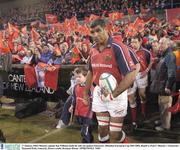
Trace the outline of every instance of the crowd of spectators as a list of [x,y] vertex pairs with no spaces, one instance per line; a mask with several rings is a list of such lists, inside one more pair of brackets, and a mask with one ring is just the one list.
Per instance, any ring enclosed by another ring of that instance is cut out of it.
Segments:
[[[167,7],[168,0],[164,0],[160,1],[156,0],[152,1],[145,1],[145,3],[140,3],[139,1],[121,0],[123,1],[115,0],[100,0],[96,1],[94,0],[90,1],[86,0],[44,0],[44,4],[36,4],[36,6],[29,6],[16,8],[12,8],[2,13],[1,12],[2,24],[8,24],[0,32],[0,55],[4,57],[6,55],[12,55],[12,63],[19,64],[38,64],[39,62],[47,64],[53,68],[53,65],[70,64],[85,64],[88,62],[90,54],[90,48],[93,44],[89,31],[85,35],[81,30],[75,30],[73,25],[67,27],[67,18],[77,17],[78,20],[82,20],[87,16],[94,14],[98,16],[108,17],[110,12],[121,12],[125,15],[130,14],[129,9],[133,10],[133,14],[140,14],[144,9],[148,12],[164,9]],[[159,43],[160,39],[165,38],[171,39],[167,42],[170,49],[175,49],[179,48],[178,42],[180,41],[180,23],[172,25],[164,20],[160,20],[156,17],[145,19],[140,15],[134,21],[129,20],[126,22],[111,20],[109,16],[109,22],[106,27],[110,28],[109,34],[115,38],[124,42],[127,46],[132,47],[132,36],[138,36],[140,40],[139,40],[142,47],[147,49],[156,57],[162,52],[159,51]],[[45,24],[45,20],[43,19],[48,12],[59,17],[57,18],[63,25],[64,29],[66,24],[67,31],[55,29],[55,25]],[[19,24],[24,24],[28,19],[31,23],[35,20],[41,21],[29,28],[25,26],[16,27]],[[85,21],[80,24],[78,22],[74,22],[77,26],[84,27],[89,30],[89,23]],[[40,23],[44,22],[44,27],[40,27]],[[158,46],[153,46],[154,41]],[[135,33],[131,31],[135,29]]]
[[[5,26],[5,30],[1,30],[0,42],[2,39],[1,46],[1,51],[7,51],[7,48],[12,53],[13,57],[13,63],[35,63],[42,62],[50,64],[64,64],[87,63],[89,56],[90,48],[93,43],[91,38],[89,34],[85,35],[80,32],[76,31],[70,26],[70,35],[65,32],[58,31],[49,25],[44,28],[40,28],[40,26],[36,25],[31,28],[23,29],[21,25],[18,30],[18,34],[16,31],[15,32],[17,23],[13,25],[9,23],[9,24]],[[140,9],[141,7],[150,9],[150,7],[156,8],[161,7],[162,9],[165,8],[165,3],[168,1],[147,1],[147,3],[139,3],[139,1],[131,1],[125,0],[121,1],[115,0],[100,0],[96,1],[78,0],[72,0],[68,1],[62,0],[45,0],[44,5],[40,5],[36,4],[36,7],[30,6],[24,7],[23,9],[19,8],[11,9],[9,11],[9,15],[5,15],[3,18],[9,19],[10,23],[12,18],[20,22],[23,21],[24,17],[32,19],[35,15],[39,16],[38,11],[42,13],[43,12],[49,11],[53,14],[55,14],[61,18],[60,20],[74,16],[78,18],[82,18],[91,14],[101,14],[102,17],[102,11],[106,12],[106,17],[110,11],[119,12],[121,9],[125,14],[127,13],[124,8],[132,8],[135,14],[140,13]],[[153,38],[159,39],[164,36],[170,36],[172,40],[178,38],[179,34],[179,29],[175,26],[168,25],[165,20],[158,20],[156,17],[154,20],[147,22],[149,23],[143,21],[143,30],[136,33],[141,37],[143,42],[143,46],[150,50],[151,48],[150,43]],[[128,35],[129,31],[130,22],[119,22],[119,24],[115,24],[113,21],[114,25],[110,24],[111,28],[116,28],[116,31],[111,32],[112,35],[119,35],[125,43],[129,45],[132,35]],[[84,24],[84,26],[88,26],[90,24]],[[9,28],[13,28],[13,33],[12,33],[11,29]],[[42,21],[39,19],[40,23]],[[140,19],[141,21],[144,19]]]
[[18,24],[27,24],[34,20],[40,20],[38,19],[44,20],[44,14],[49,13],[53,14],[58,16],[59,21],[64,21],[65,18],[70,18],[73,16],[78,16],[76,17],[80,20],[84,20],[85,16],[90,16],[90,14],[95,14],[100,15],[104,12],[106,15],[110,12],[114,11],[118,11],[123,12],[126,16],[128,13],[128,9],[132,9],[135,15],[140,13],[145,9],[153,11],[166,9],[167,8],[175,7],[177,4],[174,2],[176,5],[172,5],[170,0],[164,0],[160,1],[158,0],[149,1],[145,0],[146,1],[134,0],[90,0],[92,1],[84,0],[68,0],[70,1],[62,0],[45,0],[43,1],[38,1],[34,4],[30,5],[27,5],[23,4],[17,7],[16,6],[9,8],[4,8],[0,12],[0,18],[4,19],[3,20],[3,23],[12,22]]

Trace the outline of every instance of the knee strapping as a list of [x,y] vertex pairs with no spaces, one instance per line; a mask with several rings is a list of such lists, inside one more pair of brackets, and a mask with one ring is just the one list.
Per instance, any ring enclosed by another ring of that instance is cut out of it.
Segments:
[[109,117],[107,116],[97,116],[98,124],[100,126],[108,126],[109,124]]
[[122,126],[123,124],[122,123],[118,123],[110,122],[110,131],[113,131],[118,132],[122,130]]

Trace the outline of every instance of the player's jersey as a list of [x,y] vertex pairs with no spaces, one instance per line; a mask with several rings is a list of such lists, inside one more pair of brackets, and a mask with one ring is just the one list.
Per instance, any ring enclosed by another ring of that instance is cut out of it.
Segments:
[[137,62],[134,63],[134,61],[131,57],[131,55],[127,47],[122,43],[118,41],[118,42],[114,40],[110,37],[108,40],[108,43],[106,48],[104,48],[100,53],[95,44],[91,50],[90,69],[92,71],[93,75],[93,82],[97,85],[99,85],[99,78],[102,73],[106,72],[112,74],[116,79],[118,83],[122,80],[123,76],[135,69],[135,64],[139,63]]
[[146,70],[150,62],[151,56],[150,52],[147,50],[143,48],[141,48],[141,49],[135,52],[139,61],[139,62],[141,66],[140,72],[142,72]]

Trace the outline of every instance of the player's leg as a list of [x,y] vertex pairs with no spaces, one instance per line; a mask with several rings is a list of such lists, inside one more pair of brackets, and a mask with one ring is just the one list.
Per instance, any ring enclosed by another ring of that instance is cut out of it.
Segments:
[[146,95],[146,88],[148,85],[148,76],[146,75],[145,77],[141,78],[140,77],[137,81],[138,91],[138,93],[140,97],[141,103],[141,112],[143,119],[145,119],[146,113],[146,100],[147,102]]
[[110,138],[109,133],[109,117],[110,119],[109,114],[108,112],[98,112],[97,114],[96,112],[96,116],[98,123],[98,139],[100,143],[108,143]]
[[136,128],[137,126],[137,122],[136,124],[137,120],[137,110],[136,95],[137,85],[135,81],[132,87],[128,89],[128,98],[131,114],[131,122],[133,126],[133,128]]

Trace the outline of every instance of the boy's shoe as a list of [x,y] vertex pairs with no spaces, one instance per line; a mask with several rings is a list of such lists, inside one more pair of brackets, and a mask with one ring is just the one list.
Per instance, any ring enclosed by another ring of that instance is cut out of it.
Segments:
[[155,120],[154,123],[156,125],[160,125],[161,123],[161,121],[159,120]]
[[156,129],[154,130],[161,132],[166,130],[170,130],[165,128],[161,127],[163,126],[158,126],[154,128]]
[[65,128],[66,126],[63,122],[62,120],[59,120],[57,125],[56,128],[58,129],[62,128]]

